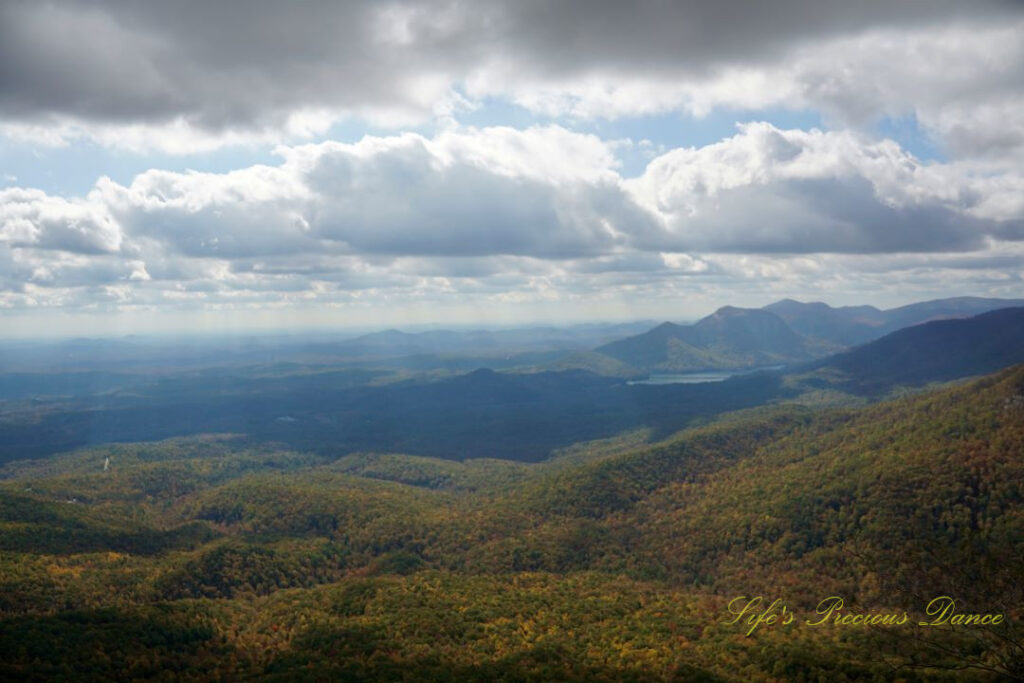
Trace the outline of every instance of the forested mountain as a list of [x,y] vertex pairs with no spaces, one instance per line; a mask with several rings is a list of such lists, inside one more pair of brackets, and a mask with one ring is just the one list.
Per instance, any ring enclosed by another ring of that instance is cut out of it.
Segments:
[[[648,445],[639,434],[577,446],[537,465],[487,460],[453,462],[396,454],[305,454],[228,436],[109,446],[5,466],[0,477],[0,677],[131,678],[262,678],[282,680],[758,680],[995,680],[1022,676],[1024,600],[1019,576],[1024,540],[1024,365],[970,383],[862,408],[815,412],[796,404],[744,411]],[[1003,614],[998,626],[920,627],[929,599],[952,595],[960,612]],[[807,626],[822,598],[842,596],[845,614],[909,614],[906,623],[868,628],[847,622]],[[728,607],[739,595],[782,601],[796,622],[734,623]],[[488,376],[469,376],[465,383],[489,382]]]
[[870,306],[860,306],[832,307],[821,302],[803,303],[788,299],[771,304],[762,308],[779,316],[794,330],[805,336],[851,346],[868,342],[900,329],[934,320],[953,318],[965,318],[1001,308],[1024,306],[1024,300],[969,297],[957,297],[916,303],[888,310],[883,310]]
[[968,297],[960,297],[916,303],[888,310],[867,306],[832,307],[822,302],[804,303],[788,299],[757,309],[745,309],[727,306],[691,325],[682,325],[666,322],[637,335],[603,345],[594,351],[640,371],[663,372],[746,368],[799,362],[826,355],[879,338],[897,330],[932,320],[969,317],[996,309],[1024,305],[1024,301]]
[[833,307],[821,302],[805,303],[790,299],[786,299],[763,307],[764,310],[771,312],[783,319],[793,330],[803,335],[830,341],[844,345],[855,345],[869,340],[884,333],[885,313],[881,310],[872,306]]
[[841,385],[848,391],[871,395],[900,384],[920,384],[988,373],[1003,367],[1024,361],[1024,307],[1000,309],[971,318],[934,321],[900,330],[875,341],[806,366],[821,371],[838,371],[847,380]]
[[636,368],[660,371],[677,371],[719,368],[746,368],[761,365],[770,365],[806,359],[820,354],[821,348],[797,334],[778,316],[768,311],[727,306],[689,326],[664,323],[642,334],[598,347],[596,351]]

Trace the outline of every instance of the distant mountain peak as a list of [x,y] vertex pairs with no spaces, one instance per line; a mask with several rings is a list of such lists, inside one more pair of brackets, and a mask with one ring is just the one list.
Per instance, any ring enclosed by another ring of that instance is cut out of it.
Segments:
[[779,314],[792,314],[800,312],[813,311],[822,312],[839,310],[822,301],[804,302],[789,298],[786,298],[765,306],[760,310],[764,310]]
[[692,325],[687,326],[664,323],[644,333],[599,347],[596,351],[636,368],[660,370],[699,370],[715,368],[741,368],[775,364],[806,359],[812,356],[801,337],[778,316],[766,310],[724,306]]
[[748,320],[751,321],[770,321],[785,326],[785,322],[778,316],[772,312],[762,309],[755,309],[743,308],[732,306],[723,306],[710,315],[696,322],[693,327],[698,328],[719,322]]
[[728,305],[721,307],[714,312],[711,317],[720,317],[741,315],[753,309],[746,309]]
[[821,302],[803,303],[790,299],[784,299],[761,309],[777,314],[797,332],[808,337],[849,346],[868,342],[898,329],[937,319],[966,317],[1005,307],[1021,305],[1024,301],[992,299],[973,297],[956,297],[915,303],[891,309],[883,310],[867,305],[834,307]]

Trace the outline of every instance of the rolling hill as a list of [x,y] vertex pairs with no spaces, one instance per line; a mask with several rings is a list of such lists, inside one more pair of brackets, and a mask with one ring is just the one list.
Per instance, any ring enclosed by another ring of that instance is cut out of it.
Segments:
[[[46,468],[10,467],[0,489],[0,526],[11,542],[0,553],[0,677],[18,681],[29,671],[51,678],[256,678],[274,680],[667,680],[995,680],[1022,676],[1020,556],[1024,553],[1024,365],[964,385],[854,410],[817,412],[786,406],[748,411],[653,444],[608,448],[584,445],[574,460],[522,465],[486,461],[460,465],[401,455],[301,459],[284,452],[249,452],[244,441],[204,440],[111,447],[54,458]],[[928,599],[953,594],[965,610],[1005,615],[998,628],[931,629],[918,627]],[[802,624],[829,595],[842,596],[850,614],[907,613],[909,624],[877,629],[830,623],[819,629]],[[729,605],[741,595],[778,599],[801,620],[794,625],[731,623]],[[187,474],[194,487],[183,491],[161,474]],[[109,473],[95,466],[105,451],[118,463]],[[247,464],[225,480],[236,457]],[[87,531],[86,544],[68,530]]]

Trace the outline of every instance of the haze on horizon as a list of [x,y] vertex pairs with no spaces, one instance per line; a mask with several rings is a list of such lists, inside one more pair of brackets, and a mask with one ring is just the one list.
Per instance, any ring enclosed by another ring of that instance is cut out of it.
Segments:
[[645,319],[691,321],[723,305],[758,307],[783,298],[885,308],[953,295],[1024,298],[1024,7],[1015,2],[840,2],[592,3],[452,2],[158,3],[11,0],[0,12],[0,337],[126,334],[144,332],[540,324]]

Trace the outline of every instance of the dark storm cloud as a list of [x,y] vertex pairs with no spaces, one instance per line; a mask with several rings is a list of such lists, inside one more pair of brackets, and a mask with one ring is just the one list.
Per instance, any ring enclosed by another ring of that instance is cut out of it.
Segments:
[[305,1],[284,3],[267,0],[152,2],[121,0],[90,2],[9,0],[0,7],[0,118],[33,122],[48,114],[98,122],[163,122],[180,117],[206,130],[280,124],[290,112],[306,108],[356,111],[386,109],[424,114],[450,88],[483,64],[499,63],[528,78],[576,78],[600,71],[621,75],[702,74],[718,66],[771,58],[800,43],[881,26],[918,26],[956,19],[976,20],[1013,12],[1015,3],[918,0],[740,2],[736,0],[712,2],[435,2],[399,3]]
[[680,67],[697,72],[719,65],[770,58],[802,42],[884,26],[925,26],[931,23],[965,18],[976,19],[1012,11],[1012,2],[984,2],[968,5],[953,1],[910,0],[902,2],[879,0],[852,2],[841,0],[777,0],[769,3],[746,0],[721,0],[713,2],[629,2],[576,0],[571,2],[548,2],[531,0],[524,2],[507,2],[496,12],[498,33],[521,51],[522,58],[538,68],[566,72],[586,71],[597,68],[636,68],[677,73]]

